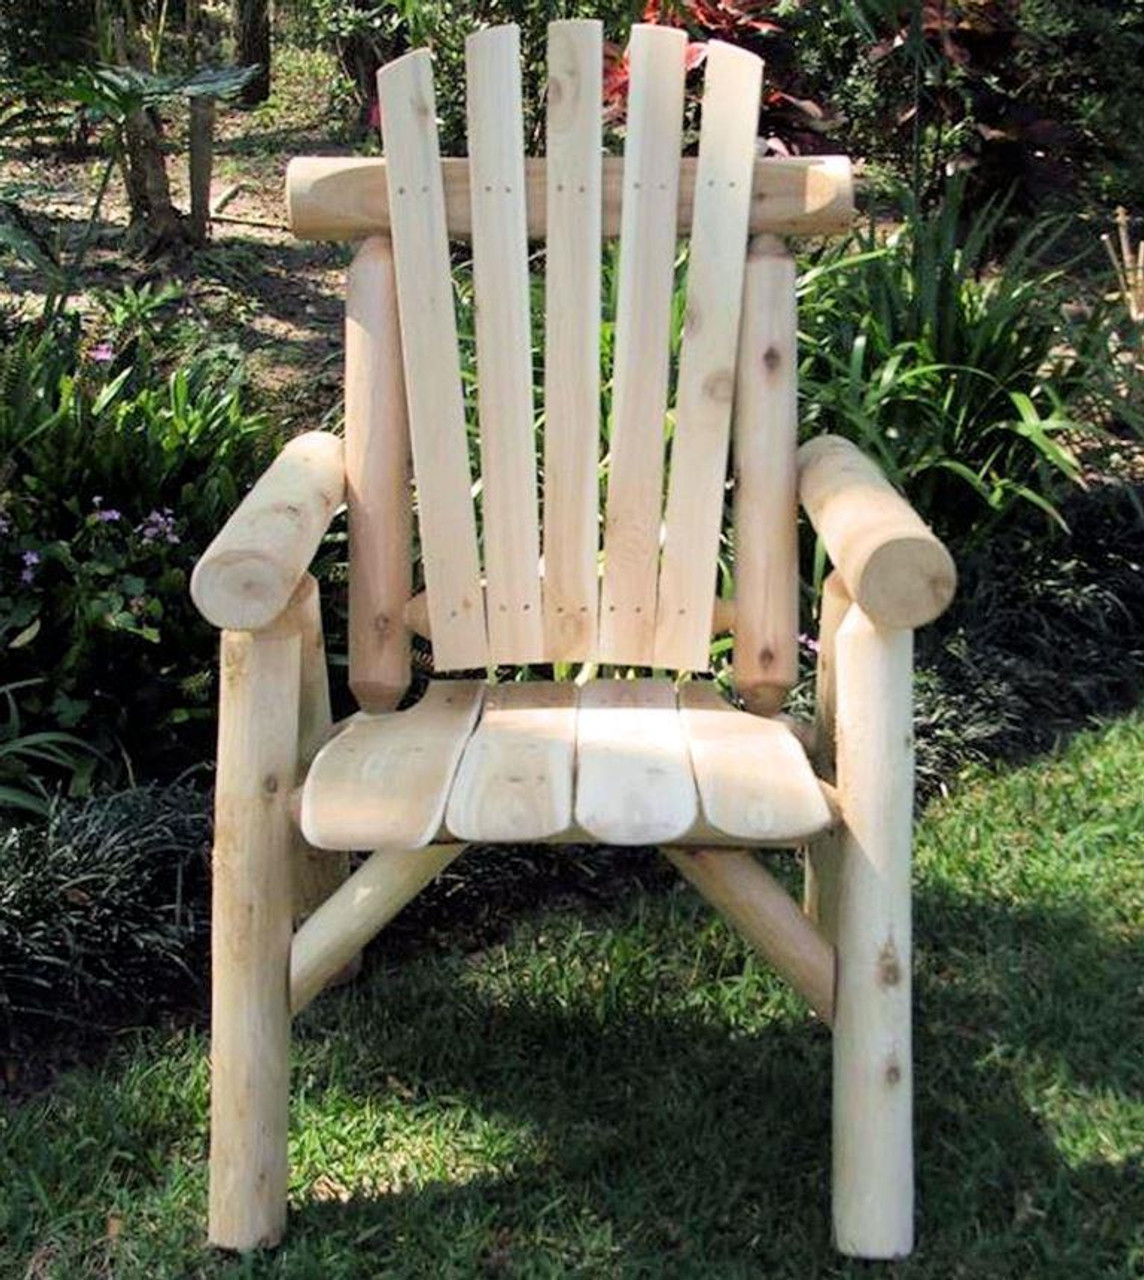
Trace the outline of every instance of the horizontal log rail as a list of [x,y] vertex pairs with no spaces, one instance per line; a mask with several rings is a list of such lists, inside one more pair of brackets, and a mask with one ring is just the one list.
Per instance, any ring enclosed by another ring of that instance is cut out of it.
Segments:
[[[391,231],[385,159],[344,157],[298,157],[291,161],[287,170],[286,193],[290,230],[301,239],[338,241],[359,239]],[[750,232],[812,236],[846,232],[854,217],[852,169],[847,156],[756,160],[750,216]],[[471,237],[469,161],[465,158],[446,158],[441,161],[449,235],[452,239],[467,240]],[[546,229],[546,161],[540,157],[526,160],[527,229],[530,239],[543,240]],[[621,157],[603,158],[602,233],[608,239],[619,235],[624,163]],[[696,159],[684,158],[681,163],[677,228],[682,236],[690,230],[696,175]]]

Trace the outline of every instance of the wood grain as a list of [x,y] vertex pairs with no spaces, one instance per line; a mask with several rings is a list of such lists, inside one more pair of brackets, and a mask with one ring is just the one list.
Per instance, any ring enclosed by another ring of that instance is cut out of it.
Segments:
[[547,657],[553,661],[586,661],[596,656],[598,623],[600,316],[601,288],[602,25],[597,21],[552,22],[548,27],[546,316],[545,367],[544,611]]
[[513,25],[483,28],[466,39],[468,143],[470,152],[479,426],[482,470],[482,526],[490,661],[529,664],[544,658],[544,631],[539,572],[540,551],[534,425],[528,252],[525,207],[519,30]]

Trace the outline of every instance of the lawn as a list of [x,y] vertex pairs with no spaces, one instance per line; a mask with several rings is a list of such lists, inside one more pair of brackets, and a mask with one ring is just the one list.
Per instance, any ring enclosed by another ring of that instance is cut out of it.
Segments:
[[[869,1275],[873,1268],[835,1258],[828,1237],[830,1037],[795,998],[682,885],[678,891],[633,893],[609,905],[526,914],[499,943],[468,954],[440,944],[395,962],[375,955],[356,985],[321,1000],[299,1022],[295,1057],[290,1236],[279,1253],[241,1260],[204,1249],[208,1078],[205,1036],[194,1030],[140,1033],[101,1066],[68,1075],[49,1093],[0,1118],[0,1275],[36,1277],[118,1276],[774,1276]],[[1059,754],[1008,774],[980,772],[930,808],[919,829],[917,867],[917,1111],[920,1241],[916,1257],[887,1271],[906,1277],[1125,1277],[1144,1274],[1144,796],[1144,715],[1080,736]]]

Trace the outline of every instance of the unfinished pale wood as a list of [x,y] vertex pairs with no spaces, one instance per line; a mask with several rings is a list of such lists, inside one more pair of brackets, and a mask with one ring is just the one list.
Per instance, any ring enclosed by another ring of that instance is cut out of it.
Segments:
[[746,265],[733,428],[735,577],[737,599],[742,603],[735,616],[733,675],[736,690],[751,711],[768,715],[779,709],[798,676],[799,587],[797,520],[797,313],[794,260],[782,241],[770,235],[752,240]]
[[913,1245],[912,1065],[911,1038],[911,837],[913,790],[912,695],[912,631],[879,628],[856,604],[849,609],[836,637],[838,787],[845,821],[838,891],[836,944],[838,961],[834,1049],[834,1231],[841,1252],[870,1259],[908,1255]]
[[411,591],[412,519],[409,434],[393,252],[389,240],[373,236],[359,247],[348,272],[345,331],[345,455],[349,540],[349,685],[361,708],[374,713],[390,709],[398,704],[410,682],[410,645],[402,611]]
[[478,30],[466,39],[468,143],[470,155],[478,393],[482,479],[483,544],[490,660],[495,663],[532,663],[544,658],[544,631],[539,572],[540,553],[534,423],[528,251],[526,227],[519,29],[514,24]]
[[947,549],[884,476],[878,466],[847,439],[825,434],[803,444],[798,454],[800,499],[833,564],[838,568],[851,598],[881,627],[915,628],[935,619],[950,605],[956,586],[956,570]]
[[486,666],[488,654],[460,372],[453,291],[439,160],[435,102],[430,57],[423,49],[388,63],[378,74],[379,97],[388,164],[387,173],[410,431],[416,476],[422,560],[433,626],[434,664],[438,671]]
[[319,752],[308,774],[302,795],[301,826],[305,838],[317,848],[336,850],[419,847],[430,843],[440,828],[456,767],[479,714],[484,685],[475,681],[440,681],[431,683],[422,699],[408,710],[376,716],[354,715],[345,729]]
[[678,697],[680,718],[684,729],[702,809],[707,822],[726,835],[751,843],[799,843],[826,829],[832,821],[829,808],[801,745],[786,723],[745,713],[728,704],[710,681],[690,681],[680,688]]
[[278,627],[261,634],[225,631],[221,642],[219,723],[212,886],[212,971],[209,1238],[214,1245],[243,1250],[276,1244],[283,1234],[286,1216],[289,1016],[287,981],[292,913],[289,799],[297,765],[301,641],[297,628]]
[[547,159],[546,169],[545,386],[544,607],[547,657],[553,661],[587,661],[596,655],[598,619],[598,510],[601,268],[602,24],[597,21],[572,20],[550,23],[548,30]]
[[[819,620],[812,758],[818,778],[832,785],[836,780],[835,746],[836,724],[836,699],[835,656],[837,632],[851,604],[840,574],[835,570],[828,575],[823,584]],[[811,843],[805,865],[804,909],[831,940],[836,936],[838,871],[842,854],[842,834],[840,829],[833,829]]]
[[709,665],[711,618],[725,498],[727,460],[739,333],[751,180],[756,150],[756,131],[762,82],[762,61],[754,55],[719,41],[708,41],[697,181],[688,263],[685,320],[679,366],[663,549],[659,573],[654,666],[664,668],[706,670]]
[[[299,238],[318,240],[354,240],[390,231],[392,223],[384,159],[323,156],[293,158],[287,168],[286,193],[290,231]],[[760,159],[755,162],[750,215],[750,232],[805,236],[829,235],[849,231],[854,217],[852,162],[842,155]],[[441,162],[449,237],[464,241],[471,237],[470,166],[466,158],[445,158]],[[620,233],[624,159],[604,156],[602,174],[602,236],[612,239]],[[531,239],[542,240],[547,232],[547,179],[545,158],[526,159],[528,233]],[[695,189],[696,159],[681,160],[676,222],[682,235],[690,230]]]
[[592,680],[581,688],[577,719],[577,771],[575,813],[577,824],[593,838],[607,844],[638,845],[670,843],[687,833],[698,817],[698,805],[685,736],[679,718],[673,686],[668,680]]
[[[300,682],[298,724],[298,757],[294,786],[302,783],[311,762],[330,734],[332,719],[318,586],[312,575],[306,574],[288,606],[287,625],[297,625],[300,641]],[[296,826],[292,824],[290,861],[293,884],[293,918],[295,927],[304,919],[344,881],[348,873],[347,854],[312,849]]]
[[480,724],[466,747],[452,787],[445,823],[455,837],[468,842],[542,842],[570,829],[572,817],[576,743],[576,685],[547,682],[517,682],[490,687],[486,694]]
[[780,885],[747,850],[705,849],[663,849],[664,854],[715,909],[797,990],[828,1027],[834,1018],[835,957],[833,948]]
[[309,432],[292,439],[251,489],[197,562],[191,578],[191,596],[202,615],[217,627],[238,630],[253,630],[268,626],[282,612],[306,570],[334,514],[344,498],[345,479],[343,445],[339,437],[323,432]]
[[[415,634],[427,639],[431,637],[431,624],[429,618],[427,597],[424,592],[419,592],[406,602],[403,612],[406,627]],[[713,601],[712,636],[717,636],[731,631],[734,626],[736,611],[734,599],[718,597]]]
[[289,957],[289,1004],[294,1015],[304,1009],[395,915],[467,847],[463,844],[450,844],[403,850],[383,850],[372,855],[303,925],[294,938]]
[[677,234],[676,215],[683,104],[685,32],[667,26],[634,25],[629,50],[630,76],[615,334],[614,385],[604,543],[604,572],[600,611],[598,656],[602,662],[650,666],[654,650],[657,578],[662,514],[664,437],[668,387],[671,314]]

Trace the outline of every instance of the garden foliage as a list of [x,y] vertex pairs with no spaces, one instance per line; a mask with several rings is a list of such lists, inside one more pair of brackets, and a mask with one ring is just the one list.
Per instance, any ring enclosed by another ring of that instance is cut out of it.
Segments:
[[73,782],[82,783],[98,761],[109,767],[145,761],[147,773],[185,764],[205,744],[215,637],[192,608],[186,591],[190,567],[274,448],[273,431],[246,404],[242,364],[235,349],[187,346],[170,314],[174,296],[145,288],[103,298],[101,320],[90,330],[72,313],[47,325],[17,325],[0,354],[0,631],[8,702],[7,743],[0,736],[0,778],[9,800],[37,809],[61,773],[19,748],[28,734],[63,729],[72,739],[52,744],[57,757],[71,756]]
[[46,1018],[93,1027],[102,1017],[142,1012],[196,986],[195,961],[204,948],[208,915],[206,886],[209,839],[209,808],[206,793],[185,785],[165,788],[145,787],[107,796],[54,803],[44,827],[11,828],[0,837],[0,1030]]

